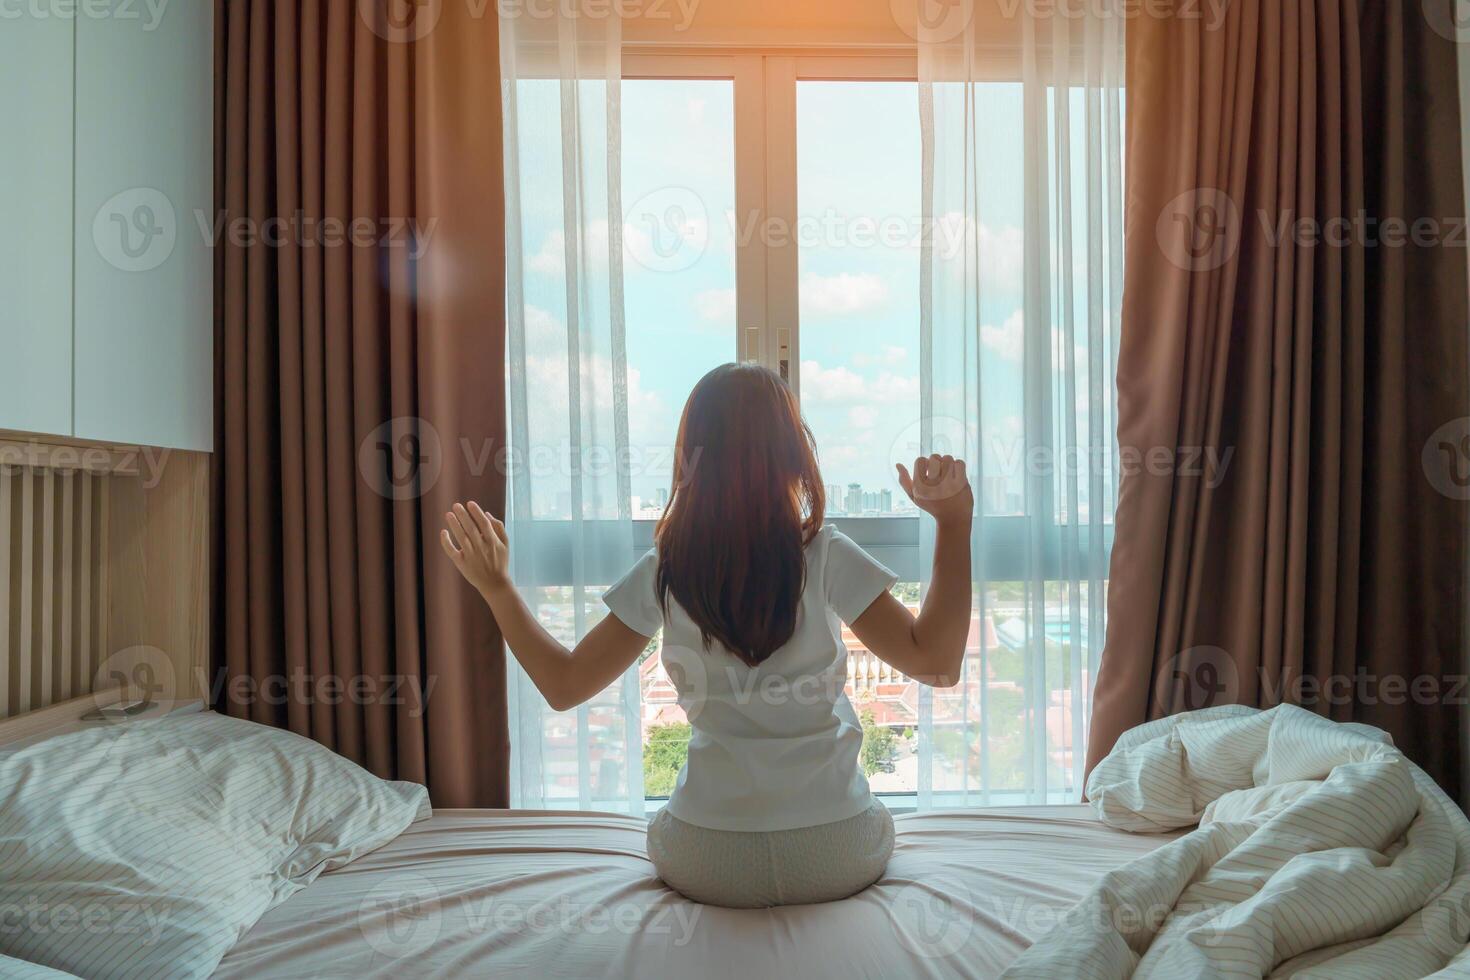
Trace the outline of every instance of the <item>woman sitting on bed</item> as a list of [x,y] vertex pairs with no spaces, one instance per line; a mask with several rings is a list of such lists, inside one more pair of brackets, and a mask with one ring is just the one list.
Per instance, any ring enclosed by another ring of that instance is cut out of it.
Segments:
[[593,697],[622,675],[662,628],[664,661],[692,727],[688,758],[668,803],[648,827],[648,852],[663,881],[694,901],[730,907],[764,907],[832,901],[853,895],[881,878],[893,847],[893,823],[885,807],[874,799],[858,763],[863,734],[844,689],[847,659],[839,619],[878,657],[915,680],[943,688],[957,684],[971,619],[970,536],[973,503],[963,461],[934,455],[897,470],[903,490],[937,521],[932,583],[916,619],[889,591],[896,577],[832,526],[824,526],[824,487],[811,434],[786,383],[766,368],[728,364],[709,373],[694,389],[680,423],[672,497],[656,531],[656,545],[603,599],[614,615],[606,617],[570,651],[550,636],[528,609],[509,578],[507,529],[474,503],[452,509],[441,542],[450,559],[491,608],[510,648],[552,708],[565,711]]

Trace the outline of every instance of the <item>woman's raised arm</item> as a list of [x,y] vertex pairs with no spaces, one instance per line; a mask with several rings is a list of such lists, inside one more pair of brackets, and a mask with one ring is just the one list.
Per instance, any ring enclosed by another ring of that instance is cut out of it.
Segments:
[[898,468],[901,486],[918,507],[936,518],[937,528],[931,583],[917,618],[890,593],[884,592],[850,625],[854,633],[871,652],[912,679],[934,687],[951,687],[959,683],[971,619],[971,531],[974,503],[963,460],[937,455],[916,460],[912,476],[901,464]]
[[633,630],[612,614],[605,617],[571,650],[552,637],[532,614],[509,578],[508,534],[502,522],[486,513],[474,501],[467,506],[458,503],[445,515],[447,528],[441,532],[441,545],[457,569],[489,605],[509,648],[553,710],[566,711],[594,697],[624,673],[647,645],[650,638]]

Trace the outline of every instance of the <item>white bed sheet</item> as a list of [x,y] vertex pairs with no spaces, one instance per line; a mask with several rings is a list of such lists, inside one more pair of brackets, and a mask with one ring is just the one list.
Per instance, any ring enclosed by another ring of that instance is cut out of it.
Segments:
[[898,816],[895,852],[882,881],[842,903],[766,910],[731,910],[693,905],[659,883],[645,853],[645,821],[618,815],[489,810],[445,810],[415,825],[387,846],[321,878],[262,918],[224,958],[217,978],[522,977],[758,978],[779,977],[907,978],[993,977],[1043,934],[1106,873],[1179,835],[1128,834],[1103,826],[1086,806],[947,812]]

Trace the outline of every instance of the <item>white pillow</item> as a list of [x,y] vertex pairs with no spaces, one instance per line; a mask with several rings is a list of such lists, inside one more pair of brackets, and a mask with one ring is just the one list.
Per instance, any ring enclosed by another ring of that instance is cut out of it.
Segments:
[[96,726],[0,752],[0,953],[90,978],[207,977],[232,945],[265,913],[320,875],[382,845],[431,812],[426,789],[413,783],[384,781],[317,743],[291,733],[207,712]]

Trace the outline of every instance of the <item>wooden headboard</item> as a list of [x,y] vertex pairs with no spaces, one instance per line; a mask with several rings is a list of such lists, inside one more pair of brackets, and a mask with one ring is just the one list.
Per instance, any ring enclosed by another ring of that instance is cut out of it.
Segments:
[[153,687],[155,697],[173,700],[199,698],[208,652],[209,555],[209,455],[198,453],[89,443],[0,432],[0,664],[0,718],[14,717],[127,683]]

